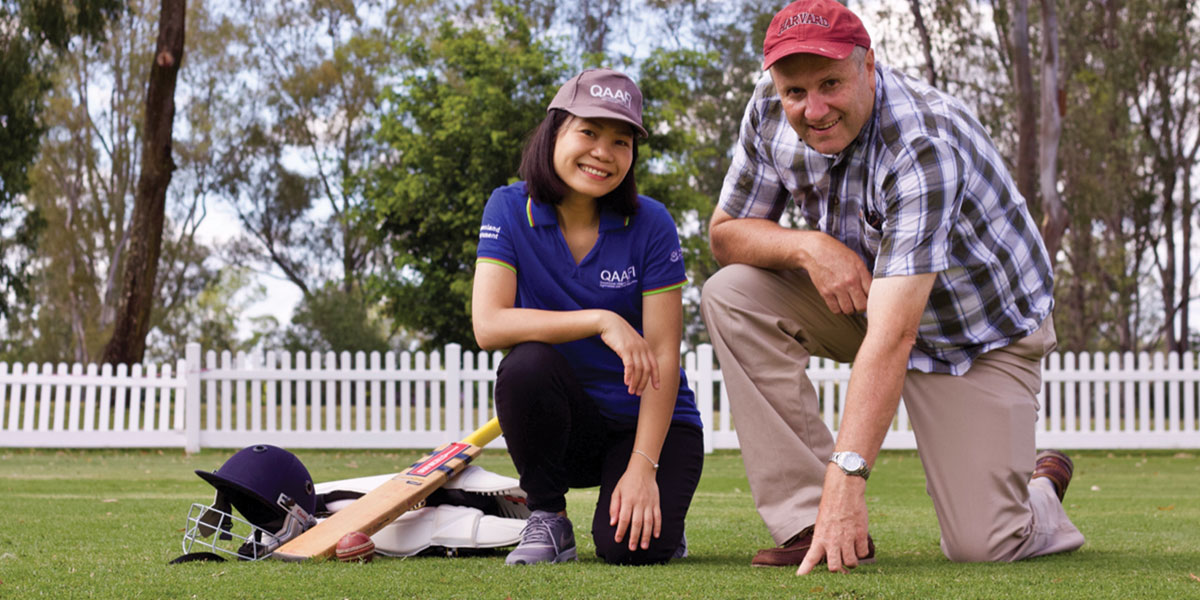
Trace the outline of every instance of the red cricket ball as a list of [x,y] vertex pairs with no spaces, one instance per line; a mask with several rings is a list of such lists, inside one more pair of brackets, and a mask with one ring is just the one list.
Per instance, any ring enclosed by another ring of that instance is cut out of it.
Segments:
[[338,542],[335,549],[335,554],[338,560],[345,562],[357,561],[362,562],[369,562],[374,558],[375,544],[365,533],[354,531],[343,536]]

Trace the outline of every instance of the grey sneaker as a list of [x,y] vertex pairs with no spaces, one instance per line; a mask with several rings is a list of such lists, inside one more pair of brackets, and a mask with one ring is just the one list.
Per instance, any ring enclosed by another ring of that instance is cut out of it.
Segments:
[[686,558],[688,555],[688,546],[687,542],[686,533],[682,533],[681,536],[681,540],[680,544],[677,548],[672,557],[672,559],[677,559]]
[[533,564],[545,562],[558,563],[577,559],[575,540],[571,520],[552,512],[536,510],[527,518],[522,534],[521,543],[506,557],[506,565],[526,564]]

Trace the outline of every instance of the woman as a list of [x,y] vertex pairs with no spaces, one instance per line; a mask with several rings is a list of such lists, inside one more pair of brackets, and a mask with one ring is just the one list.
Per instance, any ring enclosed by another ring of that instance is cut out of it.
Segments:
[[575,560],[574,532],[565,510],[567,488],[601,486],[591,528],[598,556],[613,564],[661,563],[686,554],[684,519],[703,466],[702,423],[678,362],[682,322],[681,287],[687,282],[674,222],[661,203],[637,195],[633,168],[637,155],[637,138],[647,136],[641,122],[642,95],[631,78],[606,68],[577,74],[560,89],[525,148],[519,173],[526,181],[496,189],[487,204],[481,226],[472,303],[473,326],[478,344],[485,349],[512,348],[498,368],[495,394],[498,417],[532,511],[519,546],[506,558],[509,565]]

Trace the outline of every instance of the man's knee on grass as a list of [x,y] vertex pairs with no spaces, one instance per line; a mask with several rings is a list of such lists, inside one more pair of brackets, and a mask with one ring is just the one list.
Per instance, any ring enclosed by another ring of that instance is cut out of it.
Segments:
[[651,539],[650,547],[645,550],[638,549],[633,551],[629,550],[627,541],[617,543],[612,538],[612,531],[594,536],[597,556],[609,564],[618,565],[646,565],[667,563],[676,553],[679,546],[679,542],[671,543],[664,542],[663,537]]

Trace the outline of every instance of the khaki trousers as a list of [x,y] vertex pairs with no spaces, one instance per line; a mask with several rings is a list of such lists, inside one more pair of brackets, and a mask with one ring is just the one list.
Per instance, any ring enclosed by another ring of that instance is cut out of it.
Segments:
[[[827,463],[835,442],[820,413],[817,394],[804,369],[810,356],[820,356],[851,363],[867,330],[865,317],[832,314],[804,271],[777,271],[732,264],[719,270],[703,287],[702,311],[723,375],[751,489],[758,510],[776,543],[781,543],[815,522]],[[1083,545],[1083,536],[1068,518],[1047,479],[1030,482],[1035,456],[1036,395],[1041,385],[1041,358],[1056,345],[1052,324],[1049,317],[1039,330],[1018,342],[979,356],[965,375],[956,376],[909,371],[902,391],[941,531],[942,552],[953,561],[1008,561],[1075,549]]]

